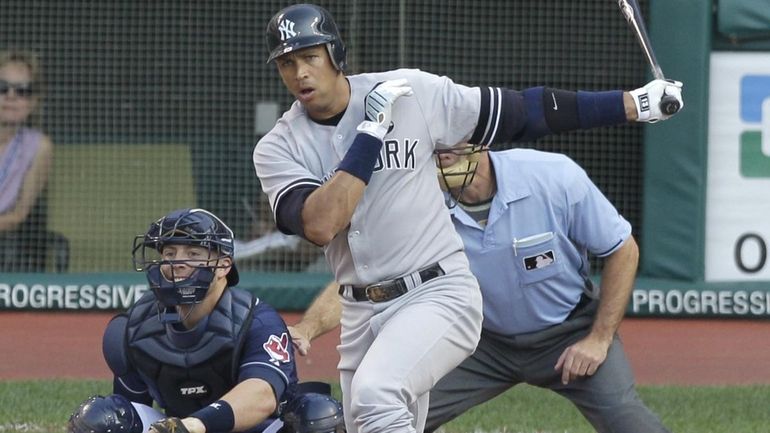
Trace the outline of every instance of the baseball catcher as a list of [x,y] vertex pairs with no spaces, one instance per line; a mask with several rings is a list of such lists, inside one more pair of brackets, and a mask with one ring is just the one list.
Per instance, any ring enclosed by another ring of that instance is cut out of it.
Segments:
[[[115,316],[104,331],[103,352],[108,365],[114,374],[113,395],[88,399],[71,418],[70,429],[72,433],[106,433],[121,432],[184,433],[245,431],[250,433],[277,430],[282,424],[279,418],[280,408],[296,394],[297,378],[290,337],[284,321],[272,307],[256,298],[249,292],[236,288],[239,278],[234,260],[233,233],[225,223],[212,213],[202,209],[183,209],[174,211],[152,223],[147,231],[135,237],[133,253],[136,270],[145,272],[151,289],[125,313]],[[156,413],[141,424],[131,407]],[[162,412],[150,408],[157,403]]]

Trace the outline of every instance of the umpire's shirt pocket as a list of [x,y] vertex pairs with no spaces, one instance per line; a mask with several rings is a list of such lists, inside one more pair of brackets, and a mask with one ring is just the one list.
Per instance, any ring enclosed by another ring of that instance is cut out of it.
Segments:
[[558,274],[564,268],[563,257],[561,257],[556,247],[557,243],[553,232],[544,232],[521,238],[514,238],[512,245],[514,256],[514,265],[522,286],[533,284],[544,280]]

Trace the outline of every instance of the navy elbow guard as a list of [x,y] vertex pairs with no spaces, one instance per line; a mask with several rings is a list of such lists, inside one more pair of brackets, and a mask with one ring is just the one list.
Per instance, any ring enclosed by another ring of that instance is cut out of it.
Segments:
[[614,91],[594,92],[580,91],[576,92],[549,88],[543,88],[543,105],[546,122],[551,130],[555,132],[561,132],[621,124],[626,122],[625,110],[622,91]]
[[577,93],[563,90],[548,88],[542,88],[543,107],[545,120],[551,130],[555,132],[562,132],[574,130],[581,128],[578,112],[578,102]]
[[509,142],[532,141],[543,136],[567,131],[619,124],[626,122],[622,91],[597,92],[576,92],[543,87],[535,87],[520,91],[498,88],[481,89],[481,107],[477,127],[469,142],[486,145]]

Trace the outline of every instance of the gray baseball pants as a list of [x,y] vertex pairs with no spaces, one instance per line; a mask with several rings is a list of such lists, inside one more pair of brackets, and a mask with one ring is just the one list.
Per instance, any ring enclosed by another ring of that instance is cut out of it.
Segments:
[[643,433],[670,432],[662,424],[658,417],[645,406],[636,392],[633,375],[620,340],[616,335],[608,351],[607,358],[594,375],[574,380],[564,386],[561,382],[561,373],[553,370],[558,358],[565,349],[588,334],[596,307],[595,300],[563,323],[541,331],[511,337],[498,335],[484,330],[475,353],[440,380],[430,393],[430,401],[425,431],[430,432],[472,408],[489,400],[520,383],[524,383],[552,390],[570,400],[599,433]]

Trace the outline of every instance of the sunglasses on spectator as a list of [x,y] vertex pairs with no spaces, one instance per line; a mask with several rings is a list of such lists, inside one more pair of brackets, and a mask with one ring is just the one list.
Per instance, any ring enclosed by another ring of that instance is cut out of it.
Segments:
[[18,97],[27,98],[32,96],[36,93],[32,83],[10,83],[4,80],[0,80],[0,95],[7,96],[12,89]]

